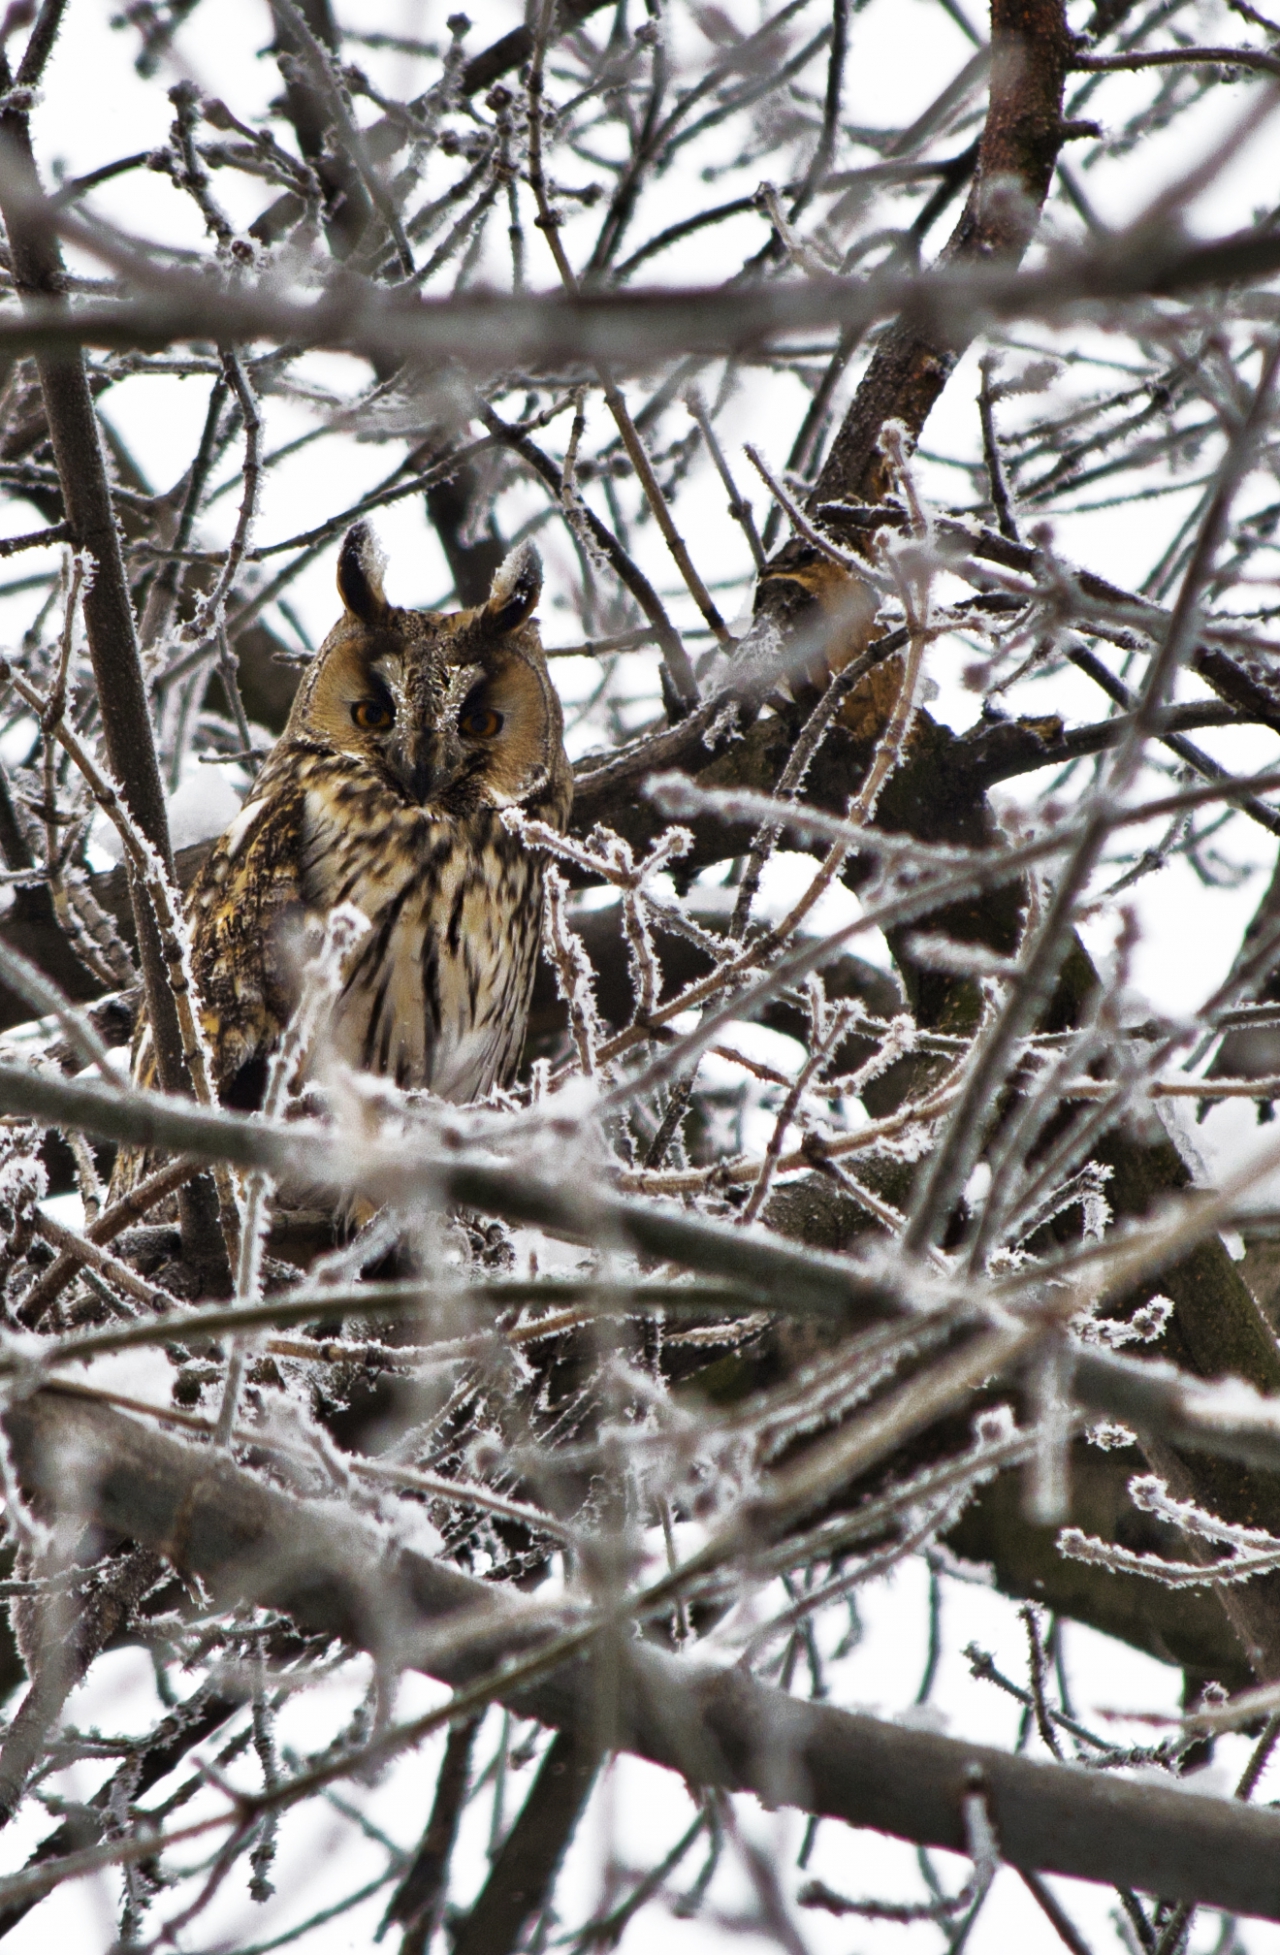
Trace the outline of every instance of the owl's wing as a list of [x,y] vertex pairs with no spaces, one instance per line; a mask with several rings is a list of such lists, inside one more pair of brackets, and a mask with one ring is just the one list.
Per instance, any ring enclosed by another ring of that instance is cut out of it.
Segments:
[[304,909],[299,876],[305,793],[295,773],[273,769],[210,854],[190,892],[186,908],[193,938],[193,961],[204,1026],[213,1051],[216,1089],[223,1104],[250,1111],[261,1104],[268,1060],[296,1004]]

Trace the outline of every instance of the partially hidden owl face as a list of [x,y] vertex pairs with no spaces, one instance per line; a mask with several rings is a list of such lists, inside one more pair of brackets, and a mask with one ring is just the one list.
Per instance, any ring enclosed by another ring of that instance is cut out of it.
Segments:
[[345,615],[328,635],[294,702],[288,733],[313,737],[331,749],[359,756],[416,804],[459,815],[479,807],[501,808],[549,798],[567,805],[570,783],[561,710],[532,615],[541,591],[541,561],[531,543],[516,547],[497,572],[485,605],[451,614],[407,610],[388,604],[383,589],[381,556],[369,527],[361,522],[348,531],[339,553],[338,584]]

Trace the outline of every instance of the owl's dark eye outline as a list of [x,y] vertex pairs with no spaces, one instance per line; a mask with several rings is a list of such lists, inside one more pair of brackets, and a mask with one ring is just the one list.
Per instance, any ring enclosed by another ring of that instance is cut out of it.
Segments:
[[490,740],[500,732],[504,722],[502,714],[493,708],[480,706],[464,713],[459,722],[459,730],[466,737],[481,740]]
[[361,731],[384,731],[394,724],[394,709],[383,700],[366,698],[352,703],[351,714],[353,722]]

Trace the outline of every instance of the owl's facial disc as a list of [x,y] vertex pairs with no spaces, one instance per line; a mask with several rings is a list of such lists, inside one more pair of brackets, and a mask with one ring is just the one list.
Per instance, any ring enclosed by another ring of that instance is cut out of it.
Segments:
[[548,756],[559,736],[558,707],[548,681],[524,651],[508,643],[488,659],[484,681],[462,705],[461,732],[470,745],[485,749],[483,773],[486,803],[499,807],[519,805],[546,782]]

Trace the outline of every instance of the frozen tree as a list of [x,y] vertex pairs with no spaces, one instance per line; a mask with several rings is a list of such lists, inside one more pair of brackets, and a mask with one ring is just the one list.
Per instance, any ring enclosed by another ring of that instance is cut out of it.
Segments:
[[[1280,1096],[1280,708],[1277,540],[1280,21],[1243,0],[992,0],[989,20],[963,0],[538,0],[487,22],[309,0],[133,0],[108,27],[86,0],[13,0],[0,27],[0,555],[17,560],[0,588],[0,1161],[3,1570],[0,1935],[32,1936],[88,1875],[111,1892],[118,1945],[194,1948],[640,1949],[657,1922],[796,1949],[980,1946],[996,1895],[1018,1881],[1044,1947],[1090,1948],[1059,1875],[1114,1894],[1110,1947],[1253,1947],[1237,1916],[1280,1920],[1280,1817],[1254,1798],[1280,1732],[1280,1283],[1273,1101]],[[512,545],[536,536],[548,567],[542,627],[564,702],[577,786],[568,834],[510,817],[547,862],[543,961],[516,1085],[464,1108],[314,1059],[362,915],[334,912],[259,1112],[215,1104],[180,894],[252,781],[326,624],[336,542],[363,517],[414,543],[396,598],[439,610],[476,605]],[[928,1602],[914,1715],[870,1716],[846,1686],[860,1597],[894,1569]],[[1065,1646],[1079,1623],[1179,1670],[1182,1708],[1141,1740],[1074,1705]],[[962,1656],[994,1708],[1017,1705],[1016,1747],[946,1736],[931,1703],[940,1668]],[[1019,1666],[950,1642],[948,1597],[977,1581],[1022,1616]],[[628,1756],[665,1769],[679,1826],[663,1842],[616,1790]],[[840,1876],[860,1828],[919,1848],[915,1884]],[[122,1732],[80,1714],[124,1652],[151,1666]],[[139,457],[161,422],[194,434],[176,479],[152,480]],[[751,1801],[807,1815],[797,1853],[762,1850]],[[111,1202],[110,1148],[147,1147],[145,1178]],[[130,1039],[145,1004],[158,1084],[131,1085]],[[87,91],[101,160],[69,174]],[[575,1836],[606,1841],[586,1879],[564,1872]],[[1187,969],[1152,999],[1152,945]]]

